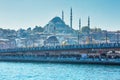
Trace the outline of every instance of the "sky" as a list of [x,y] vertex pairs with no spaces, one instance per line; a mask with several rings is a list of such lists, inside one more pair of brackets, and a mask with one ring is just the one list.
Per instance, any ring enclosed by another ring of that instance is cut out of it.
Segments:
[[44,27],[51,19],[57,16],[61,17],[62,13],[62,9],[64,12],[64,16],[65,22],[68,26],[70,23],[70,9],[72,6],[73,12],[73,27],[74,29],[78,29],[79,18],[81,18],[82,24],[82,26],[86,26],[87,24],[87,20],[88,16],[90,16],[91,26],[91,28],[103,28],[101,29],[106,30],[113,31],[120,30],[120,0],[0,0],[0,28],[9,29],[13,29],[17,30],[21,28],[26,29],[29,27],[34,28],[36,25]]

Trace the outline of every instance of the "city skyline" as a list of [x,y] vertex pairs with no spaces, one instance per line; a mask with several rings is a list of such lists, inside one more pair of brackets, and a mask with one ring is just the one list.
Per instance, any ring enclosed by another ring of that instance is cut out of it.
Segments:
[[62,18],[62,11],[64,11],[64,20],[67,25],[70,25],[70,8],[72,8],[73,14],[73,25],[72,25],[74,29],[78,29],[79,25],[79,19],[81,19],[82,26],[87,26],[87,22],[88,16],[90,16],[91,22],[91,28],[96,28],[94,27],[100,28],[111,31],[120,30],[120,23],[119,25],[120,18],[119,20],[120,15],[119,6],[120,1],[118,0],[112,1],[114,0],[99,0],[101,1],[95,0],[80,0],[72,1],[74,0],[69,0],[69,2],[66,0],[50,0],[52,1],[44,0],[19,0],[21,1],[15,0],[9,0],[11,1],[5,0],[0,0],[0,13],[1,11],[0,20],[0,28],[4,28],[16,29],[16,30],[20,28],[26,29],[26,28],[30,27],[34,28],[36,25],[44,27],[50,20],[56,16],[58,16]]

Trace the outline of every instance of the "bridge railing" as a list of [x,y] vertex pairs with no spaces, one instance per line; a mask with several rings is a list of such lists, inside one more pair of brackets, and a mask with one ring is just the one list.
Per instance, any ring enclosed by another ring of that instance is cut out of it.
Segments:
[[4,53],[13,52],[21,52],[34,51],[40,51],[49,50],[47,51],[52,50],[67,50],[72,49],[70,50],[77,49],[97,49],[110,48],[120,48],[120,43],[109,43],[105,44],[107,43],[103,43],[101,44],[87,44],[73,45],[69,45],[61,46],[63,45],[55,46],[47,46],[37,47],[25,48],[21,48],[7,49],[0,49],[0,53]]

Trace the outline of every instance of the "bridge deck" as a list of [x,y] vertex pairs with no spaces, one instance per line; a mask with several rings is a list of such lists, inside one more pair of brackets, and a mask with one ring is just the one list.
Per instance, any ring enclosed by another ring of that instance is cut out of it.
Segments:
[[90,44],[76,45],[72,45],[60,46],[62,45],[58,46],[45,46],[39,47],[25,48],[21,48],[7,49],[2,49],[1,48],[0,53],[6,53],[10,52],[11,53],[18,52],[22,52],[35,51],[52,51],[57,50],[55,51],[60,50],[80,50],[93,49],[119,49],[120,51],[120,43],[109,43],[105,44],[107,43],[103,43],[101,44]]

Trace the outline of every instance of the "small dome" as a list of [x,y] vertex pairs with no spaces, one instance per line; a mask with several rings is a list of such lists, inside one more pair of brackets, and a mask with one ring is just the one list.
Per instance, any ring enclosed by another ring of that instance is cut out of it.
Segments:
[[57,41],[59,40],[55,37],[57,36],[51,36],[47,38],[47,41]]
[[59,43],[58,38],[57,40],[56,36],[51,36],[49,37],[43,42],[47,44],[48,43],[52,44],[55,43]]

